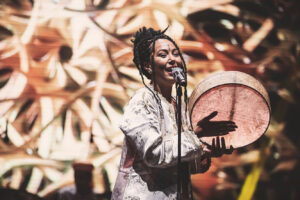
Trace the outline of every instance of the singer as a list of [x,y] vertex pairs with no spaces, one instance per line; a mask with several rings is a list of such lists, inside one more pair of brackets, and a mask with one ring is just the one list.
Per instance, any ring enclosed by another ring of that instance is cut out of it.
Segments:
[[[166,30],[161,31],[143,27],[135,33],[133,41],[134,46],[133,52],[134,56],[133,60],[140,73],[144,86],[133,95],[125,109],[125,112],[120,127],[125,136],[119,171],[112,195],[112,200],[131,199],[148,200],[177,199],[177,163],[178,147],[175,100],[172,96],[172,87],[176,80],[184,87],[184,97],[185,101],[183,106],[182,113],[181,142],[181,160],[186,166],[182,173],[185,174],[183,183],[181,187],[181,199],[192,199],[191,193],[190,176],[191,173],[202,173],[209,169],[211,157],[218,157],[226,153],[231,153],[233,149],[226,149],[224,140],[220,136],[235,130],[236,126],[234,122],[230,121],[214,122],[210,120],[218,114],[214,112],[200,121],[196,129],[192,130],[186,109],[187,98],[186,85],[186,66],[182,55],[177,45],[170,37],[165,34]],[[211,146],[206,146],[199,141],[199,137],[208,135],[213,133],[216,137]],[[145,84],[144,77],[150,80],[150,84]]]

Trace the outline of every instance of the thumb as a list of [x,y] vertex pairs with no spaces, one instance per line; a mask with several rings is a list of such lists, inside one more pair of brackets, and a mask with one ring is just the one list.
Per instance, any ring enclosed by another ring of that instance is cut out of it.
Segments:
[[213,112],[209,115],[202,120],[204,120],[208,121],[215,117],[218,113],[219,112],[215,111]]

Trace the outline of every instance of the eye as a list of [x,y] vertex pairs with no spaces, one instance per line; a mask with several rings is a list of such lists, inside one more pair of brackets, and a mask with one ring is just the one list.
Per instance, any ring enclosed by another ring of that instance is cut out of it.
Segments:
[[173,52],[174,57],[175,56],[179,56],[179,52],[180,51],[176,50],[174,51]]
[[158,54],[159,57],[165,58],[166,56],[166,54]]

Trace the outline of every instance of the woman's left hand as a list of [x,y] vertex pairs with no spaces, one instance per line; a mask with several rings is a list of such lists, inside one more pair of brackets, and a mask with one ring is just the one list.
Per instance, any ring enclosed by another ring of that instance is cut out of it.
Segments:
[[218,136],[214,138],[213,137],[212,144],[211,146],[208,146],[208,148],[210,151],[209,153],[211,157],[220,157],[224,154],[231,154],[233,151],[233,147],[231,144],[229,149],[226,148],[225,140],[224,137],[221,137],[221,143],[220,141],[220,137]]
[[205,117],[197,123],[197,125],[194,130],[195,134],[199,137],[203,137],[220,136],[229,134],[229,132],[231,132],[235,131],[237,127],[235,123],[232,121],[211,121],[211,119],[217,116],[218,112],[216,110],[209,115]]

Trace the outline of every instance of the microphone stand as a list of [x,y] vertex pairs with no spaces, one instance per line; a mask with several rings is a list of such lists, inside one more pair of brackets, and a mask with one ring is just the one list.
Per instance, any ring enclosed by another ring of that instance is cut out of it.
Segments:
[[177,174],[177,200],[181,200],[181,192],[182,178],[181,173],[182,169],[181,158],[181,128],[182,124],[181,113],[181,105],[182,89],[180,84],[176,82],[176,118],[178,130],[178,155]]

